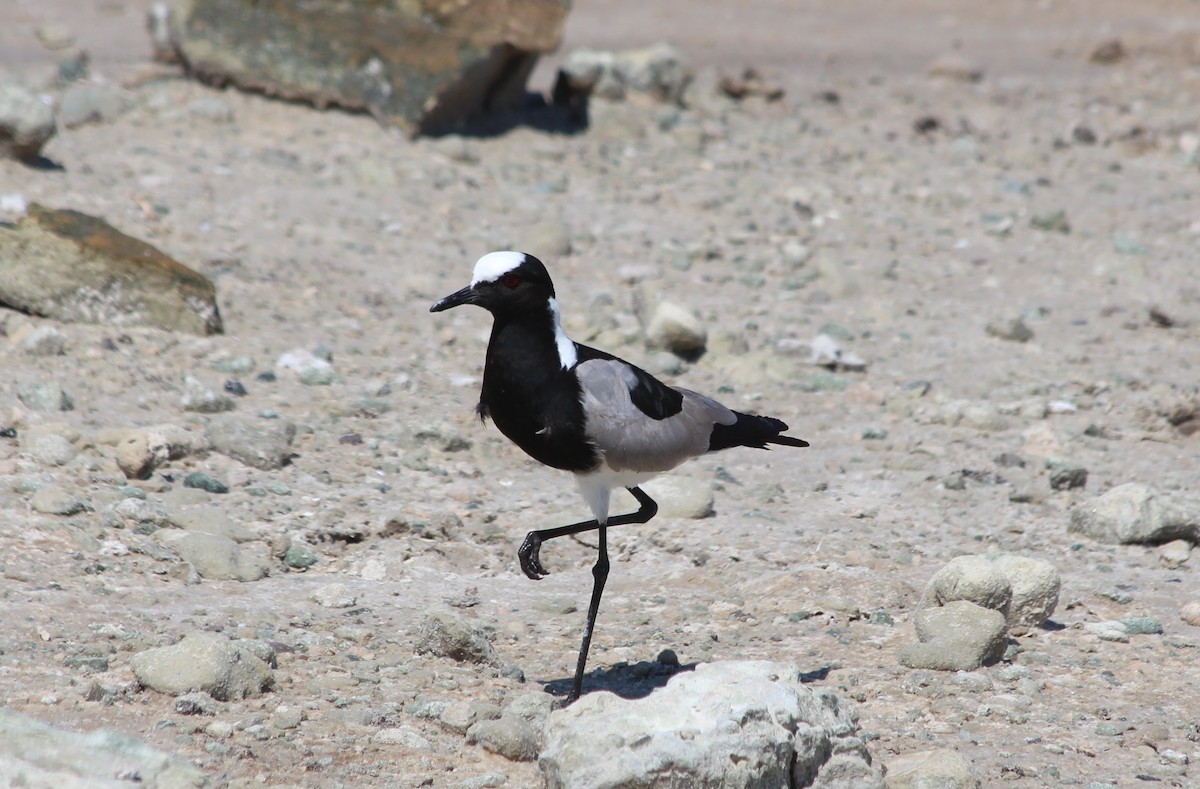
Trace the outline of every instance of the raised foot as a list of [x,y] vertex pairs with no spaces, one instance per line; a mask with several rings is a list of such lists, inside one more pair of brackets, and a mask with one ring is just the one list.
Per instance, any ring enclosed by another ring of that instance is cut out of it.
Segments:
[[540,551],[542,540],[535,531],[528,533],[518,551],[519,562],[522,570],[527,577],[533,580],[539,580],[550,573],[540,564]]

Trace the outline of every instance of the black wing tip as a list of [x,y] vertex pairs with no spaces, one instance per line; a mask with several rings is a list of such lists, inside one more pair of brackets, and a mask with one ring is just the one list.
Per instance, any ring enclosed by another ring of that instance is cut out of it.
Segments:
[[775,444],[800,448],[809,447],[810,443],[805,440],[789,436],[779,435],[766,440],[767,443]]
[[806,440],[780,434],[789,429],[788,425],[781,420],[771,417],[746,414],[734,411],[738,421],[731,425],[714,425],[713,431],[710,437],[709,451],[713,451],[740,446],[767,449],[767,444],[774,444],[802,448],[810,445]]

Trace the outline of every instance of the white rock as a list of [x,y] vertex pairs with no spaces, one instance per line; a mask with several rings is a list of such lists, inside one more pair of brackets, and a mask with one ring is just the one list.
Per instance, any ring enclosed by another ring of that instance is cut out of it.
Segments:
[[830,689],[804,686],[796,665],[763,661],[730,661],[699,665],[695,671],[676,674],[666,686],[641,699],[627,700],[607,692],[589,693],[567,709],[551,712],[539,764],[549,787],[685,786],[690,787],[812,786],[883,787],[880,771],[872,766],[847,702]]

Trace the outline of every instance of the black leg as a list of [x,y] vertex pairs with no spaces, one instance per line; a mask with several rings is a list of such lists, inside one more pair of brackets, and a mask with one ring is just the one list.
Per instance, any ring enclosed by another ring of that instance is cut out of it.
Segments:
[[[571,535],[603,528],[595,519],[556,528],[529,532],[517,552],[522,570],[530,579],[538,580],[548,574],[540,562],[540,547],[544,541],[563,536]],[[640,506],[636,512],[609,518],[605,526],[613,526],[646,523],[656,515],[658,508],[656,503],[638,487],[626,488],[635,498]]]
[[582,690],[582,682],[599,605],[610,567],[607,549],[607,527],[601,525],[598,530],[599,544],[598,558],[593,568],[594,583],[588,610],[586,624],[573,681],[572,689],[566,700],[567,705],[580,698]]

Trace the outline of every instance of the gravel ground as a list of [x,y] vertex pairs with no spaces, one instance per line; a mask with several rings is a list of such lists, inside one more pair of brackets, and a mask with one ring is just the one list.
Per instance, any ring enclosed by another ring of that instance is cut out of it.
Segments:
[[[537,466],[473,416],[489,321],[480,310],[428,315],[431,302],[465,284],[478,255],[511,246],[539,255],[555,277],[567,332],[730,404],[783,418],[811,449],[724,452],[678,470],[714,487],[715,515],[702,519],[663,518],[611,534],[614,561],[589,666],[648,661],[669,648],[685,663],[758,658],[793,661],[853,698],[877,761],[943,748],[966,755],[985,785],[1196,786],[1200,710],[1194,688],[1200,633],[1179,611],[1200,596],[1193,560],[1164,557],[1156,546],[1105,546],[1067,532],[1071,509],[1126,481],[1196,498],[1200,434],[1177,428],[1197,406],[1200,30],[1186,2],[829,3],[740,5],[714,0],[679,25],[665,9],[642,19],[633,3],[583,3],[571,16],[565,48],[675,42],[699,68],[687,109],[627,104],[595,107],[588,132],[565,136],[520,126],[498,137],[409,141],[369,120],[196,85],[149,64],[139,2],[73,4],[57,0],[0,8],[0,46],[8,73],[42,85],[55,69],[32,31],[46,22],[68,26],[128,103],[108,121],[61,130],[44,152],[61,170],[0,162],[0,193],[101,216],[215,279],[227,334],[202,338],[150,330],[60,324],[65,353],[28,353],[21,341],[45,321],[0,310],[0,425],[18,433],[0,440],[0,705],[73,730],[113,727],[195,763],[215,780],[306,786],[539,785],[535,763],[509,761],[404,710],[416,700],[506,702],[571,676],[590,580],[590,541],[555,541],[542,552],[551,576],[536,584],[519,575],[514,552],[525,532],[587,515],[568,478]],[[201,434],[218,416],[182,407],[189,387],[220,391],[231,378],[248,391],[230,398],[235,415],[275,414],[298,425],[291,465],[262,471],[213,451],[170,462],[136,488],[172,513],[191,505],[243,529],[241,552],[271,573],[260,581],[205,580],[104,515],[131,493],[114,457],[122,430],[168,423]],[[1046,559],[1062,573],[1062,598],[1049,626],[1014,636],[1005,662],[967,674],[914,671],[898,663],[924,583],[951,558],[995,551]],[[274,692],[219,704],[214,718],[176,714],[173,697],[137,688],[130,656],[200,629],[272,641],[280,652]],[[708,331],[710,352],[691,364],[645,348],[633,305],[647,289],[696,311]],[[447,606],[491,632],[500,667],[413,655],[423,617]],[[732,101],[716,91],[717,77],[747,64],[787,91],[782,101]],[[806,343],[822,332],[865,360],[867,370],[830,372],[808,364]],[[335,378],[315,386],[275,363],[295,348],[331,355]],[[1108,642],[1084,625],[1132,616],[1157,618],[1164,632]],[[16,394],[31,383],[57,383],[74,399],[73,411],[34,412]],[[1065,464],[1086,468],[1086,487],[1053,490],[1050,477]],[[179,491],[191,471],[225,482],[227,494]],[[1119,36],[1126,56],[1112,63],[1091,62],[1090,53]],[[288,546],[310,550],[317,562],[301,572],[280,560]],[[38,511],[64,497],[88,506],[69,516]],[[342,608],[325,587],[336,581],[354,600]],[[1008,340],[1018,319],[1033,337]],[[377,735],[410,726],[420,738]]]

